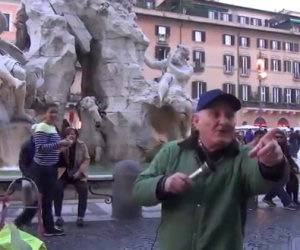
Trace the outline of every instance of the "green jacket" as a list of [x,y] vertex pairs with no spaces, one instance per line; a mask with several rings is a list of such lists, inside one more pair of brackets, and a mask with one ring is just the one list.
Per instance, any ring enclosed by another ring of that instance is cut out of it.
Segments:
[[[264,193],[271,189],[277,182],[269,181],[264,179],[260,172],[257,160],[249,158],[248,154],[250,149],[244,146],[238,146],[237,153],[234,157],[226,157],[216,163],[216,170],[209,176],[205,178],[201,177],[195,180],[195,184],[191,189],[184,193],[162,201],[162,220],[159,230],[159,244],[161,250],[241,250],[243,242],[243,226],[246,213],[246,200],[252,195]],[[152,206],[161,202],[157,199],[156,192],[157,183],[165,175],[170,175],[176,172],[181,172],[188,175],[194,172],[198,167],[193,150],[183,148],[176,141],[166,144],[156,156],[147,169],[143,171],[136,181],[133,192],[141,205],[146,206]]]

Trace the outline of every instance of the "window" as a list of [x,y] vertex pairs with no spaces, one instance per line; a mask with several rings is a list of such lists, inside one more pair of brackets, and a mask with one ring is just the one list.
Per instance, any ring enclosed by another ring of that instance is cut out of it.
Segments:
[[3,13],[5,17],[6,21],[6,22],[5,26],[4,31],[10,31],[10,14],[7,13]]
[[271,49],[274,50],[280,50],[281,49],[280,44],[280,42],[278,41],[272,40],[271,43]]
[[284,60],[284,72],[292,73],[290,72],[292,72],[292,62],[288,60]]
[[285,51],[292,52],[299,52],[299,44],[297,43],[287,42],[283,42],[283,48]]
[[208,13],[208,17],[211,19],[216,19],[217,21],[218,17],[218,12],[214,11],[209,11]]
[[249,24],[249,17],[243,16],[238,16],[238,23],[243,24]]
[[226,93],[230,94],[235,95],[235,85],[230,83],[224,83],[223,86],[223,91]]
[[201,31],[193,31],[193,35],[192,40],[196,42],[205,42],[206,38],[205,40],[206,36],[205,38],[205,32]]
[[161,26],[157,25],[155,27],[155,32],[159,42],[166,42],[168,37],[170,36],[170,27],[165,26]]
[[251,60],[250,56],[240,56],[239,61],[240,70],[241,76],[249,76],[250,74],[251,64]]
[[292,89],[290,88],[285,88],[284,91],[284,102],[288,104],[291,104],[292,102]]
[[294,43],[293,46],[294,50],[292,51],[296,52],[299,52],[299,44],[298,43]]
[[251,25],[258,26],[262,26],[262,20],[257,18],[251,18]]
[[293,67],[294,79],[300,79],[300,62],[298,61],[294,61],[293,63]]
[[269,88],[265,86],[261,86],[263,87],[258,87],[258,92],[260,96],[260,97],[259,101],[264,102],[269,102]]
[[161,60],[166,59],[170,51],[170,47],[160,46],[156,46],[155,49],[155,58],[159,60]]
[[268,65],[269,61],[268,58],[264,58],[264,63],[265,71],[268,70]]
[[275,72],[277,72],[281,71],[281,60],[277,59],[271,59],[271,70]]
[[221,20],[229,22],[233,21],[232,20],[232,14],[225,13],[221,13]]
[[234,36],[232,35],[225,34],[224,36],[223,34],[223,44],[226,45],[230,46],[234,46],[235,42]]
[[275,87],[273,89],[273,103],[280,103],[281,101],[281,88]]
[[251,91],[251,86],[243,84],[241,85],[240,86],[240,97],[242,100],[243,101],[250,101]]
[[233,74],[234,70],[234,56],[230,55],[224,55],[223,58],[223,63],[224,73],[229,74]]
[[191,95],[193,99],[199,99],[200,96],[207,91],[207,83],[202,81],[193,81],[192,84],[192,95]]
[[266,39],[262,39],[258,38],[257,41],[257,48],[262,49],[267,49],[268,47],[268,41]]
[[248,37],[239,37],[239,45],[243,47],[250,47],[250,38]]
[[194,68],[194,72],[203,72],[204,68],[205,60],[205,52],[203,51],[195,51],[197,50],[193,51],[193,56]]

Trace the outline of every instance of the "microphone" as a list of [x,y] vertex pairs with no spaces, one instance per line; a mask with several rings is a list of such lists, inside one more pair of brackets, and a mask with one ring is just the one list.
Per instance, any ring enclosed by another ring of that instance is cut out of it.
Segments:
[[190,173],[189,178],[193,180],[198,177],[206,177],[210,175],[215,169],[213,164],[208,164],[208,163],[206,160],[198,169],[191,174]]

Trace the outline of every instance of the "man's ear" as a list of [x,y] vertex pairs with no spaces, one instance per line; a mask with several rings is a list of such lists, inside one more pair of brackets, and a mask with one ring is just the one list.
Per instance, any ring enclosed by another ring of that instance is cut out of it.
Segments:
[[193,114],[192,117],[192,122],[193,124],[197,124],[199,122],[199,118],[198,114]]

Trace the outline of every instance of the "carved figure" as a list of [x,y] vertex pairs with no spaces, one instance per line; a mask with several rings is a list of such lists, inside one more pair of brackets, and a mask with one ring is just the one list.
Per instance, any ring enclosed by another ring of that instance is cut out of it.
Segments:
[[[24,59],[23,54],[16,46],[5,41],[0,39],[0,77],[3,83],[14,88],[15,99],[16,107],[15,118],[23,119],[27,120],[31,120],[30,116],[26,114],[25,109],[26,85],[26,72],[19,60],[15,58],[20,58],[23,63],[27,61]],[[4,15],[0,11],[0,35],[4,31],[4,27],[6,22]]]
[[79,135],[80,140],[84,141],[88,148],[91,158],[95,160],[96,162],[100,162],[103,152],[106,143],[105,142],[102,134],[100,128],[101,128],[102,120],[97,103],[96,98],[91,96],[87,96],[80,101],[78,105],[78,112],[81,122],[80,137]]
[[180,117],[180,121],[183,125],[182,132],[182,136],[185,136],[189,131],[189,126],[192,110],[192,102],[191,98],[187,94],[184,88],[193,73],[193,67],[188,63],[189,55],[189,51],[187,47],[183,45],[178,45],[175,52],[171,57],[169,54],[168,58],[160,61],[154,61],[145,56],[145,64],[151,68],[162,70],[164,73],[158,84],[159,107],[166,105],[171,106],[175,111],[179,113]]

